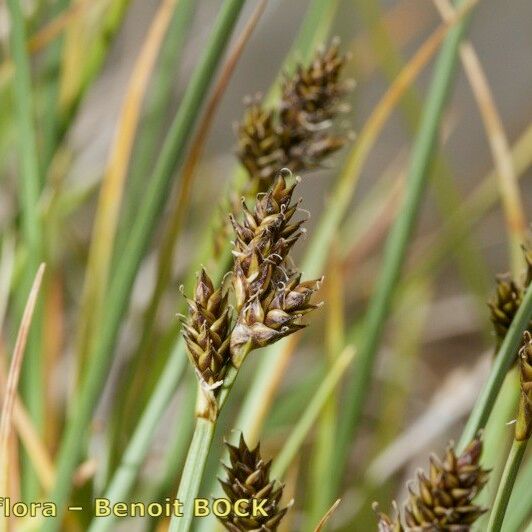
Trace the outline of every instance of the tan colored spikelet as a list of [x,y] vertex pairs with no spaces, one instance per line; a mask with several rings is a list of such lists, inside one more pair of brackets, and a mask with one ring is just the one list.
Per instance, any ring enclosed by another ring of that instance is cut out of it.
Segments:
[[522,300],[522,289],[516,283],[509,274],[497,276],[496,281],[497,285],[495,294],[488,303],[490,310],[492,322],[499,342],[502,342],[512,322],[514,317],[518,310]]
[[324,127],[324,123],[331,120],[341,111],[342,103],[342,98],[348,90],[350,83],[341,81],[341,75],[347,60],[347,56],[340,54],[339,40],[335,39],[329,47],[318,49],[314,57],[307,66],[299,64],[294,75],[285,77],[282,89],[282,97],[281,122],[285,128],[296,130],[300,128],[305,129],[314,129]]
[[[281,145],[281,141],[278,129],[275,124],[275,116],[273,110],[266,110],[259,101],[253,101],[246,108],[242,121],[239,125],[237,133],[238,143],[237,152],[241,162],[249,174],[256,180],[270,184],[279,170],[287,164],[285,153]],[[260,184],[258,190],[263,189]]]
[[233,281],[236,299],[236,308],[239,313],[247,301],[269,289],[271,277],[276,266],[284,261],[290,249],[301,234],[300,228],[301,222],[291,222],[299,203],[291,203],[294,188],[298,181],[294,180],[292,184],[287,183],[286,174],[280,173],[275,182],[266,193],[259,195],[253,210],[249,210],[245,202],[241,206],[242,222],[237,221],[234,216],[230,216],[236,238],[234,243],[233,254],[235,258]]
[[396,505],[395,500],[393,504],[395,517],[392,518],[383,512],[378,511],[378,504],[376,503],[373,504],[373,509],[377,515],[378,523],[378,532],[403,532],[404,529],[400,521],[399,512]]
[[520,384],[521,388],[519,408],[516,426],[515,439],[519,441],[523,441],[529,439],[532,434],[532,332],[529,330],[524,332],[523,339],[523,344],[520,350],[519,355]]
[[428,475],[423,472],[418,472],[417,487],[409,486],[409,498],[404,507],[405,530],[410,532],[433,531],[466,532],[470,530],[472,524],[487,510],[474,504],[473,500],[488,481],[488,471],[483,469],[479,463],[482,449],[482,442],[478,439],[474,439],[461,455],[457,456],[452,446],[449,446],[443,461],[432,455],[430,462],[430,471]]
[[341,80],[341,75],[346,62],[346,56],[340,54],[338,40],[328,48],[318,50],[309,65],[298,65],[294,74],[290,76],[286,76],[281,88],[281,100],[278,105],[271,109],[267,109],[256,99],[247,105],[243,119],[237,127],[237,155],[250,177],[248,192],[252,195],[257,192],[266,190],[272,183],[278,171],[284,167],[294,172],[300,172],[321,166],[325,159],[345,145],[346,136],[345,132],[334,132],[334,119],[347,109],[343,99],[350,84]]
[[232,221],[236,236],[233,252],[234,256],[233,281],[238,316],[231,336],[230,349],[233,366],[239,367],[249,350],[267,346],[305,326],[300,322],[303,315],[318,307],[311,302],[311,297],[319,287],[319,280],[302,282],[299,272],[289,270],[285,262],[291,248],[302,234],[301,221],[292,221],[299,203],[291,200],[297,180],[288,183],[286,174],[281,173],[267,192],[258,196],[254,209],[250,211],[244,203],[242,207],[242,222]]
[[[497,338],[498,344],[502,343],[515,316],[521,304],[526,289],[532,281],[532,246],[530,242],[526,242],[522,247],[525,261],[527,269],[522,283],[514,280],[510,274],[505,274],[497,276],[496,283],[496,291],[488,303],[490,310],[491,318]],[[529,325],[532,329],[532,319]]]
[[227,497],[232,503],[243,499],[249,502],[240,504],[241,513],[252,513],[253,501],[267,501],[262,507],[266,516],[258,512],[256,516],[241,517],[232,512],[225,517],[219,517],[225,528],[232,532],[243,532],[247,531],[264,532],[272,532],[276,531],[288,508],[282,508],[280,504],[284,486],[275,480],[270,480],[270,471],[271,461],[264,461],[261,456],[259,444],[254,450],[249,449],[241,434],[239,445],[234,446],[226,442],[229,453],[230,465],[224,465],[226,472],[226,479],[218,479]]
[[228,295],[220,288],[215,289],[211,280],[204,269],[202,269],[197,280],[194,298],[186,298],[189,309],[188,316],[183,318],[183,327],[182,332],[186,345],[189,357],[202,383],[207,386],[214,387],[223,379],[230,360],[229,346],[230,342],[230,335],[231,313],[228,304]]

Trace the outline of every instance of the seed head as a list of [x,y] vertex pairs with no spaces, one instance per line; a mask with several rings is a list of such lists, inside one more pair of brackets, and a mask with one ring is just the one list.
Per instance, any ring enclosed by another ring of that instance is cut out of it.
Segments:
[[272,109],[267,110],[261,102],[256,99],[247,106],[243,119],[237,128],[238,143],[237,154],[241,162],[246,169],[250,178],[250,192],[265,191],[272,183],[277,173],[283,166],[295,172],[308,170],[321,166],[325,159],[338,150],[344,145],[346,138],[345,132],[334,132],[333,122],[347,107],[342,101],[349,87],[349,83],[341,81],[341,75],[347,58],[339,52],[338,40],[328,48],[318,50],[309,65],[298,65],[294,75],[286,76],[282,85],[280,103]]
[[378,504],[376,503],[373,504],[373,509],[377,515],[378,523],[378,532],[404,532],[404,529],[400,521],[399,514],[395,500],[393,504],[395,517],[391,518],[386,514],[378,510]]
[[516,283],[509,274],[497,276],[496,283],[496,293],[488,303],[491,313],[491,319],[499,342],[502,342],[512,322],[514,317],[518,310],[522,300],[522,289]]
[[347,56],[341,54],[339,48],[339,40],[335,39],[327,49],[319,48],[309,65],[298,64],[295,75],[285,77],[282,88],[281,122],[285,128],[294,130],[323,127],[324,122],[332,120],[339,112],[342,102],[342,98],[348,90],[350,84],[341,80],[341,75],[347,60]]
[[[514,280],[510,274],[498,275],[496,282],[497,284],[495,293],[488,303],[490,310],[491,318],[497,338],[498,344],[502,343],[515,316],[521,304],[525,291],[532,281],[532,246],[530,242],[526,242],[522,247],[527,270],[522,283]],[[529,324],[532,329],[532,319]]]
[[300,282],[301,275],[295,272],[286,280],[280,280],[280,267],[276,267],[273,277],[273,281],[267,293],[255,295],[243,309],[239,315],[231,337],[231,353],[233,364],[238,367],[241,362],[240,354],[244,346],[254,349],[267,346],[274,343],[280,339],[306,327],[301,321],[302,317],[309,312],[319,307],[319,305],[311,303],[312,296],[319,288],[321,280],[316,280]]
[[[277,172],[287,165],[286,154],[281,145],[281,139],[276,122],[274,111],[264,109],[260,101],[254,100],[247,106],[242,121],[238,126],[237,133],[238,143],[237,152],[241,162],[251,177],[267,184],[272,182]],[[259,185],[259,190],[263,189],[263,185]]]
[[482,448],[481,439],[474,439],[461,455],[457,456],[452,446],[449,446],[443,460],[438,459],[435,455],[431,457],[429,474],[427,476],[422,470],[418,474],[415,488],[412,484],[408,486],[409,494],[408,499],[403,509],[404,515],[404,529],[398,511],[395,519],[389,518],[386,514],[378,513],[379,525],[379,532],[440,532],[469,532],[473,523],[487,510],[474,504],[473,500],[488,481],[488,471],[483,469],[479,464]]
[[282,172],[267,192],[258,195],[253,211],[249,210],[244,201],[242,205],[242,222],[237,222],[235,218],[231,217],[236,238],[234,245],[233,254],[235,258],[233,280],[236,299],[236,308],[239,313],[245,304],[269,289],[272,275],[276,267],[285,260],[289,250],[301,235],[300,227],[303,222],[291,222],[297,209],[298,203],[291,204],[292,195],[297,179],[289,186]]
[[523,339],[523,344],[519,352],[519,363],[521,391],[518,416],[516,426],[516,433],[515,438],[519,441],[523,441],[529,439],[532,434],[532,332],[529,330],[524,332]]
[[227,516],[219,518],[227,530],[233,532],[258,531],[265,532],[275,532],[287,511],[287,508],[280,508],[280,502],[284,486],[275,480],[270,480],[270,471],[271,461],[265,462],[261,457],[259,445],[253,450],[249,449],[242,435],[238,446],[234,446],[226,442],[230,458],[230,466],[224,465],[226,472],[226,478],[219,480],[224,491],[229,500],[233,503],[241,499],[248,501],[246,505],[241,503],[239,510],[243,513],[253,513],[253,501],[268,501],[261,506],[266,515],[259,514],[242,517],[232,512]]
[[486,510],[476,505],[472,501],[488,480],[488,472],[479,465],[479,461],[483,445],[479,439],[475,439],[458,458],[450,445],[442,462],[435,456],[431,457],[429,476],[422,472],[418,473],[417,490],[409,485],[409,499],[404,508],[406,529],[410,531],[441,530],[464,532],[469,531],[471,526]]
[[253,211],[250,211],[244,202],[242,208],[243,222],[232,221],[235,233],[233,279],[237,313],[236,325],[232,333],[230,346],[232,363],[237,368],[250,350],[266,346],[304,327],[301,321],[302,316],[318,306],[311,303],[311,297],[319,287],[319,281],[301,282],[301,275],[296,271],[289,271],[285,261],[291,248],[301,235],[301,221],[292,221],[299,203],[291,203],[294,188],[298,181],[288,184],[285,174],[281,173],[267,192],[258,195]]
[[183,321],[183,328],[182,332],[190,359],[203,384],[211,387],[223,379],[230,360],[229,348],[230,338],[231,313],[228,304],[228,297],[222,288],[215,289],[211,280],[204,269],[202,269],[197,280],[194,298],[187,298],[188,316]]

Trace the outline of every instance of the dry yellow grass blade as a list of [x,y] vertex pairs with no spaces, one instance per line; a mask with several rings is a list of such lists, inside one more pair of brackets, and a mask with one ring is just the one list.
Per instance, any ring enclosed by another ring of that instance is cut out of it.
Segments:
[[323,517],[318,524],[314,532],[322,532],[324,529],[326,524],[339,505],[341,501],[341,499],[337,499],[335,502]]
[[[40,51],[63,33],[68,27],[72,23],[85,13],[87,8],[93,4],[92,0],[84,0],[74,4],[35,33],[28,41],[28,49],[30,53],[36,53]],[[6,83],[11,79],[14,69],[11,59],[6,59],[0,65],[0,88],[3,88]]]
[[[8,473],[9,461],[8,457],[10,440],[12,432],[13,411],[15,406],[17,390],[26,342],[42,279],[44,273],[45,265],[41,263],[35,277],[24,311],[19,329],[9,370],[0,423],[0,495],[5,496],[8,492]],[[2,515],[0,522],[0,529],[2,532],[7,529],[7,518]]]
[[[13,412],[13,425],[22,443],[37,474],[39,481],[44,488],[49,489],[53,485],[54,469],[52,461],[47,450],[22,402],[17,394],[14,399]],[[5,398],[6,382],[6,369],[3,363],[6,358],[4,349],[2,349],[2,359],[0,362],[0,401],[3,402]]]
[[35,33],[28,41],[28,49],[31,53],[35,53],[41,50],[51,42],[62,34],[71,23],[85,13],[86,9],[94,4],[92,0],[84,0],[75,3],[68,8]]
[[107,284],[112,253],[129,162],[139,121],[143,99],[165,34],[178,0],[163,0],[155,15],[131,75],[116,129],[115,137],[102,183],[95,218],[81,307],[80,323],[78,333],[79,371],[82,366],[90,345],[90,339],[92,335],[92,325],[98,321]]
[[[83,72],[87,66],[86,57],[87,51],[91,46],[93,39],[97,38],[100,23],[105,16],[105,12],[112,9],[112,0],[92,0],[93,7],[89,17],[74,17],[65,29],[60,81],[59,100],[61,108],[68,109],[80,93],[83,82]],[[86,0],[73,0],[71,5],[81,4]]]
[[405,93],[438,49],[449,30],[456,23],[479,1],[471,0],[454,13],[452,18],[438,28],[426,39],[393,82],[387,91],[375,107],[363,127],[356,143],[349,157],[340,177],[337,193],[338,198],[351,198],[353,190],[357,183],[363,165],[372,149],[377,137],[393,111]]
[[[512,159],[510,146],[486,76],[479,59],[470,41],[464,41],[461,45],[460,53],[463,66],[471,86],[481,114],[497,173],[499,188],[510,241],[510,257],[513,271],[515,275],[520,274],[522,267],[522,256],[520,247],[524,240],[527,227],[527,222],[524,208]],[[455,9],[449,0],[433,0],[443,19],[447,21],[455,15]]]
[[31,462],[35,470],[40,483],[43,488],[48,491],[52,488],[55,475],[55,470],[50,456],[21,401],[17,396],[15,399],[13,414],[13,424]]

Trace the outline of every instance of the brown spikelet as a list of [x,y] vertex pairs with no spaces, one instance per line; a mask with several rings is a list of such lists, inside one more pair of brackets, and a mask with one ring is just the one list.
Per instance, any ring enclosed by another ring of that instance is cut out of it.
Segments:
[[519,360],[520,382],[521,389],[518,416],[516,426],[515,438],[519,441],[523,441],[529,439],[532,434],[532,332],[529,330],[523,334],[523,344],[519,352]]
[[[514,280],[510,274],[499,275],[496,280],[496,291],[488,303],[490,310],[491,318],[497,338],[498,344],[502,343],[506,335],[515,315],[520,307],[526,289],[532,281],[532,245],[528,242],[522,246],[527,269],[522,283]],[[532,328],[532,319],[529,325]]]
[[378,523],[378,532],[403,532],[404,530],[399,517],[399,512],[395,503],[393,503],[395,516],[393,519],[386,514],[378,510],[378,504],[376,503],[373,504],[373,509],[377,515]]
[[191,361],[202,381],[208,386],[214,386],[223,379],[230,360],[229,350],[231,315],[228,303],[228,296],[221,288],[215,289],[211,280],[204,269],[202,269],[197,280],[194,298],[187,298],[189,310],[188,317],[183,320],[183,328],[182,332],[186,345],[188,354]]
[[233,365],[239,367],[248,350],[266,346],[304,327],[300,321],[303,315],[316,308],[310,301],[313,294],[319,287],[319,281],[301,282],[301,276],[295,271],[289,271],[285,263],[290,249],[302,234],[301,222],[292,220],[299,204],[290,202],[294,188],[298,181],[296,180],[289,184],[286,175],[281,173],[267,192],[258,195],[254,210],[250,211],[244,203],[242,207],[242,222],[232,221],[236,236],[233,252],[234,256],[233,283],[238,314],[235,327],[231,336],[231,354]]
[[516,283],[509,274],[497,276],[496,283],[496,293],[488,303],[490,310],[492,322],[499,342],[502,342],[522,301],[522,289]]
[[525,286],[528,287],[532,282],[532,239],[530,239],[522,246],[523,252],[527,266],[526,278],[525,279]]
[[[233,503],[239,500],[244,500],[248,503],[240,503],[239,509],[241,513],[250,513],[247,517],[238,516],[234,511],[225,517],[219,517],[225,528],[232,532],[254,531],[259,532],[275,532],[287,511],[287,508],[281,508],[280,503],[284,486],[275,480],[270,480],[270,471],[271,461],[265,462],[261,457],[259,445],[253,450],[249,449],[242,435],[238,446],[234,446],[226,442],[230,459],[230,465],[224,465],[226,472],[226,478],[219,480],[227,498]],[[261,511],[253,512],[253,501],[260,504]]]
[[475,439],[460,456],[456,455],[453,448],[449,445],[443,461],[434,456],[430,460],[430,471],[428,476],[423,472],[419,472],[415,488],[409,485],[409,498],[404,507],[405,530],[415,532],[435,531],[466,532],[470,530],[472,524],[487,510],[474,504],[473,500],[486,483],[488,479],[488,472],[480,466],[479,461],[483,445],[479,439]]
[[335,133],[334,128],[334,120],[347,108],[342,100],[348,90],[349,83],[341,81],[341,75],[347,56],[340,54],[338,40],[328,48],[318,50],[309,65],[297,65],[294,75],[286,76],[281,88],[281,100],[277,106],[272,109],[267,109],[256,99],[248,104],[243,118],[237,128],[237,154],[250,178],[249,194],[253,194],[267,189],[272,183],[278,171],[284,167],[296,173],[321,166],[325,159],[344,145],[346,136],[345,132]]
[[[278,128],[275,123],[276,119],[273,111],[264,109],[259,101],[255,100],[248,105],[237,131],[238,143],[237,152],[241,162],[251,177],[262,182],[271,183],[279,170],[287,165],[286,154],[282,147]],[[260,185],[258,189],[262,190],[264,186]]]
[[335,39],[327,49],[319,49],[308,66],[299,64],[294,75],[286,77],[282,87],[282,124],[292,123],[292,128],[303,127],[309,124],[315,126],[319,126],[336,116],[342,103],[341,99],[348,90],[348,83],[342,82],[341,76],[347,57],[341,54],[339,48],[339,40]]

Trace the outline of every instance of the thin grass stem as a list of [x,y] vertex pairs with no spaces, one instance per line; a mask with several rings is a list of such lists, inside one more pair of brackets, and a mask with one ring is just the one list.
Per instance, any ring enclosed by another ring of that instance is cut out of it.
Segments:
[[484,428],[491,413],[496,399],[506,375],[516,357],[523,333],[532,317],[532,284],[527,290],[523,298],[522,302],[500,347],[496,357],[489,377],[470,416],[459,441],[458,450],[464,449],[469,442],[473,440],[478,431]]
[[[136,429],[123,453],[119,464],[107,488],[103,496],[113,502],[126,500],[137,478],[139,470],[148,451],[161,416],[175,391],[178,382],[183,373],[187,360],[182,343],[179,348],[171,354],[168,365],[172,364],[163,374],[158,386],[142,414]],[[100,532],[111,530],[114,525],[116,516],[100,517],[93,520],[88,530],[92,532]],[[183,429],[180,425],[178,433]]]
[[332,367],[321,383],[307,407],[300,417],[273,463],[271,471],[274,478],[282,478],[299,450],[309,432],[342,376],[349,366],[355,355],[355,349],[351,346],[347,346],[337,359]]
[[524,530],[527,520],[532,514],[532,498],[523,496],[530,488],[532,484],[532,459],[529,457],[521,471],[518,477],[509,502],[507,514],[503,523],[502,530],[505,532],[513,532],[517,530]]
[[[26,294],[30,289],[35,272],[42,258],[42,230],[38,207],[38,203],[42,182],[39,165],[37,148],[36,131],[33,117],[34,105],[32,90],[30,63],[26,44],[27,40],[25,22],[19,0],[8,0],[7,5],[11,23],[10,37],[11,51],[15,68],[13,84],[16,122],[18,129],[18,138],[20,173],[20,202],[23,239],[27,254],[20,294]],[[43,407],[44,387],[41,358],[41,346],[42,324],[41,305],[38,305],[29,335],[25,363],[22,369],[21,382],[22,395],[38,431],[42,429],[44,416]],[[23,483],[24,495],[29,501],[37,496],[37,479],[28,461],[24,459],[23,474]],[[19,298],[17,302],[18,312],[22,316],[25,301]]]
[[57,516],[46,521],[43,528],[45,532],[57,531],[71,488],[71,480],[94,407],[105,381],[123,314],[126,310],[134,280],[144,253],[147,247],[169,188],[174,170],[180,165],[185,151],[189,133],[196,121],[204,98],[245,0],[226,0],[223,4],[204,52],[190,82],[164,144],[145,193],[145,197],[132,227],[127,245],[114,273],[114,277],[109,289],[106,310],[94,349],[90,357],[86,376],[76,399],[72,415],[68,422],[59,453],[56,485],[50,497],[57,507]]
[[518,472],[527,446],[528,440],[520,441],[514,440],[508,456],[503,474],[497,492],[487,528],[487,532],[500,532],[506,512],[507,507]]
[[[407,185],[402,209],[390,233],[384,251],[383,266],[376,285],[376,291],[369,305],[359,354],[348,390],[344,413],[345,422],[340,427],[338,447],[338,458],[334,478],[339,479],[346,461],[352,439],[360,422],[363,406],[370,386],[375,358],[397,282],[399,278],[410,239],[421,204],[443,111],[451,86],[457,60],[458,47],[467,26],[469,15],[466,15],[449,31],[436,64],[432,82],[413,151],[407,179]],[[464,2],[457,3],[463,6]]]

